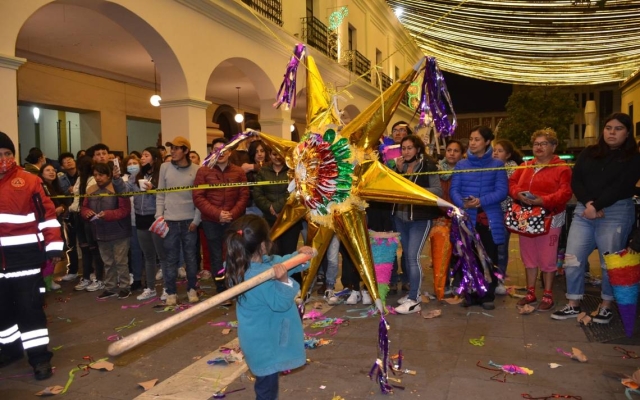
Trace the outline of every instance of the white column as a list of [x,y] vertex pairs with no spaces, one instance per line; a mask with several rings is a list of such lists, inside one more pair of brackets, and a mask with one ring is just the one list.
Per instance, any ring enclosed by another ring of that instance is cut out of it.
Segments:
[[17,153],[19,152],[18,119],[17,96],[17,69],[28,60],[17,57],[0,54],[0,88],[3,88],[0,91],[0,130],[8,135],[14,143]]
[[191,143],[192,149],[202,155],[207,154],[206,111],[211,102],[205,100],[189,98],[183,99],[161,100],[161,114],[162,142],[163,144],[177,136],[182,136],[188,139]]

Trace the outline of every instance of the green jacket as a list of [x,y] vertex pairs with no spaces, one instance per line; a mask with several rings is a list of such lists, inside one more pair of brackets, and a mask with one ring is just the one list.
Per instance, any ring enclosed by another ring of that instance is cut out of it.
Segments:
[[255,186],[252,191],[253,195],[253,199],[257,207],[262,211],[267,222],[271,225],[276,221],[277,215],[272,214],[270,209],[271,205],[277,214],[281,212],[289,196],[288,188],[289,180],[288,174],[289,168],[285,165],[279,173],[274,172],[273,165],[269,164],[262,167],[256,176],[256,181],[282,181],[283,185],[273,185]]

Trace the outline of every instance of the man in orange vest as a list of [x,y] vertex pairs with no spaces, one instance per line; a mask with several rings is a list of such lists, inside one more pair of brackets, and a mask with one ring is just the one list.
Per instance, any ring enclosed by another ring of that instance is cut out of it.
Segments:
[[56,218],[55,208],[51,200],[45,195],[40,178],[25,171],[15,163],[15,147],[11,139],[4,133],[0,131],[0,214],[0,368],[23,357],[26,351],[36,379],[43,380],[52,376],[51,360],[52,354],[47,348],[49,339],[43,307],[45,287],[40,269],[47,258],[56,264],[61,258],[63,247],[60,225]]

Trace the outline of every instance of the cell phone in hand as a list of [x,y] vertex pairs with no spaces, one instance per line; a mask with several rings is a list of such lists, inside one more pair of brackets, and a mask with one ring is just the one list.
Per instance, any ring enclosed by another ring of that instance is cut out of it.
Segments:
[[463,200],[464,201],[469,201],[473,200],[473,196],[466,196],[468,197],[464,197]]
[[536,198],[537,197],[530,192],[528,191],[524,191],[519,193],[523,195],[523,196],[530,200],[535,200]]

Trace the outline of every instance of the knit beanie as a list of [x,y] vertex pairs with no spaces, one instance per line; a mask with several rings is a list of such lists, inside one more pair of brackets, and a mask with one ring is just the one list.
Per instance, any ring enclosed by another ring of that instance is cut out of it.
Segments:
[[11,150],[11,151],[15,156],[15,147],[13,142],[9,136],[3,132],[0,131],[0,148],[5,148]]

